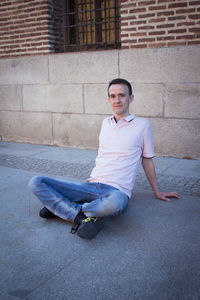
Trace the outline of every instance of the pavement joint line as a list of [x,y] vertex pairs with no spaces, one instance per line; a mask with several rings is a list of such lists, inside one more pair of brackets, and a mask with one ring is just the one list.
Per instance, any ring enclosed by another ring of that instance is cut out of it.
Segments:
[[[81,180],[86,180],[90,174],[91,171],[94,166],[95,162],[91,161],[85,162],[61,161],[37,158],[30,156],[19,156],[4,154],[0,154],[0,166],[5,167],[30,171],[34,171],[40,173],[63,176],[72,177]],[[157,173],[157,179],[159,188],[164,190],[169,189],[175,189],[178,193],[183,194],[189,195],[200,196],[200,179],[193,177],[187,177],[175,175],[169,175],[164,173],[165,171],[161,173]],[[150,186],[148,182],[144,173],[138,173],[136,180],[136,185],[143,189],[150,189]]]
[[76,261],[82,258],[85,255],[81,254],[83,255],[80,255],[77,257],[71,260],[68,264],[64,266],[59,268],[58,270],[51,274],[51,276],[50,276],[44,280],[34,289],[23,298],[24,299],[25,299],[35,292],[43,286],[50,280],[53,278],[63,270],[69,266]]

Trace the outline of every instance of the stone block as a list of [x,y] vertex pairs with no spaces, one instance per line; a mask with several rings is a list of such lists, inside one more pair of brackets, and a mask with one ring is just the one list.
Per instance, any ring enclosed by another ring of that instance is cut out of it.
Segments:
[[132,85],[133,86],[134,100],[130,107],[130,112],[136,114],[137,116],[152,117],[159,117],[163,116],[163,104],[164,90],[164,86],[161,84],[139,84],[137,83]]
[[20,85],[15,85],[7,86],[9,85],[3,86],[0,86],[0,110],[11,110],[15,111],[18,110],[18,111],[22,110],[22,86]]
[[84,87],[84,102],[85,112],[87,113],[106,114],[112,114],[112,109],[111,111],[110,105],[108,101],[108,97],[107,90],[108,84],[86,84]]
[[150,82],[154,83],[167,82],[186,82],[190,83],[195,82],[200,82],[200,73],[199,69],[200,61],[200,46],[187,46],[185,47],[177,47],[150,49],[145,49],[123,50],[119,51],[119,61],[120,75],[121,77],[133,82]]
[[10,141],[23,142],[27,142],[39,144],[48,144],[48,145],[52,144],[52,130],[51,115],[47,113],[36,113],[20,112],[0,111],[0,134],[3,140]]
[[64,84],[73,83],[106,83],[118,76],[118,50],[110,51],[83,52],[72,53],[68,53],[49,56],[49,66],[50,82],[53,83],[66,83]]
[[84,114],[80,115],[76,114],[53,114],[53,132],[54,144],[59,146],[63,146],[76,147],[90,149],[97,149],[98,145],[98,137],[100,132],[101,124],[105,116],[101,115],[90,115]]
[[167,90],[165,108],[165,117],[182,118],[200,119],[200,88],[199,84],[187,85],[189,84],[186,84],[182,85],[168,85],[166,89]]
[[34,84],[36,83],[43,84],[48,82],[48,57],[44,56],[31,56],[29,57],[25,57],[10,59],[1,59],[0,62],[0,84],[6,84],[4,85],[13,84]]
[[155,151],[158,155],[176,157],[187,157],[195,159],[200,159],[200,134],[199,136],[200,128],[200,120],[172,119],[167,119],[153,118],[149,120],[151,121],[154,134],[154,139]]
[[75,113],[82,113],[83,111],[82,89],[82,85],[66,85],[24,85],[23,90],[23,100],[24,110],[29,111],[46,111],[52,112]]

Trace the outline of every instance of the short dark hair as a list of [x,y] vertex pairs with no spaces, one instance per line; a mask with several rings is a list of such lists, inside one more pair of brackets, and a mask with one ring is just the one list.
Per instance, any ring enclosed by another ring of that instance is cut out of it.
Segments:
[[123,84],[127,86],[129,91],[129,95],[132,95],[132,87],[130,83],[126,80],[121,78],[115,78],[117,79],[113,79],[110,83],[109,81],[108,90],[108,97],[109,95],[109,89],[111,85],[118,84]]

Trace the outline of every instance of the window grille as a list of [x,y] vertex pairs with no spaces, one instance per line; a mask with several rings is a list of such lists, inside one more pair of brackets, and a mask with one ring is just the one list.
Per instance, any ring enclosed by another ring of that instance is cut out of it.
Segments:
[[119,4],[119,0],[73,0],[75,1],[66,0],[65,3],[64,34],[64,44],[65,51],[76,51],[96,49],[111,49],[120,47],[120,27]]

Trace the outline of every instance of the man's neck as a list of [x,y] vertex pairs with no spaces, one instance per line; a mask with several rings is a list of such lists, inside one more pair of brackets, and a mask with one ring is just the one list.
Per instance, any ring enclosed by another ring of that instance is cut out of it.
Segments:
[[131,114],[129,112],[128,114],[120,116],[118,115],[114,115],[114,119],[116,123],[122,118],[125,118]]

